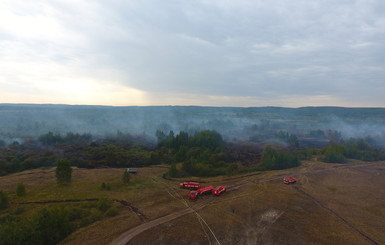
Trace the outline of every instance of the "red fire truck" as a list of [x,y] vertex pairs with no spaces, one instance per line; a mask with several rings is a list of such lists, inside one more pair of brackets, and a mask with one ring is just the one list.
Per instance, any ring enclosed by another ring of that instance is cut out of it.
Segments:
[[212,191],[213,194],[217,196],[218,196],[222,193],[226,191],[226,187],[225,187],[221,185],[219,186],[218,186],[214,189]]
[[179,184],[180,188],[196,189],[199,189],[200,187],[200,183],[196,182],[184,182]]
[[296,181],[296,178],[290,177],[286,177],[288,178],[284,178],[283,181],[285,184],[292,184],[296,183],[297,179]]
[[198,196],[198,195],[207,194],[211,194],[213,190],[213,187],[212,186],[208,186],[208,187],[201,188],[196,191],[190,191],[190,193],[188,195],[191,200],[195,200]]

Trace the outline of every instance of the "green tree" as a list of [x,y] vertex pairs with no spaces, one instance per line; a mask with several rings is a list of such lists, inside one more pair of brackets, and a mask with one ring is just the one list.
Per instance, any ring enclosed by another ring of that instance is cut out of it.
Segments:
[[54,134],[51,132],[48,133],[43,135],[42,135],[37,139],[42,143],[46,145],[53,145],[57,143],[62,141],[63,139],[61,135],[59,134]]
[[16,190],[17,196],[24,196],[26,193],[26,189],[24,184],[22,183],[18,183],[17,186]]
[[163,143],[163,140],[164,142],[167,138],[166,134],[162,131],[161,130],[157,130],[156,133],[156,135],[158,143],[159,144]]
[[122,179],[124,184],[128,184],[130,182],[130,178],[131,178],[130,174],[127,170],[126,168],[123,174]]
[[324,156],[324,162],[333,163],[342,163],[346,162],[346,157],[345,157],[347,150],[346,152],[346,147],[343,145],[339,145],[332,143],[330,143],[328,147],[326,149]]
[[265,147],[262,153],[261,162],[261,166],[265,169],[274,169],[275,167],[276,160],[277,156],[277,153],[275,149],[274,149],[269,145]]
[[34,239],[35,244],[55,244],[66,237],[73,231],[74,227],[69,221],[69,217],[67,209],[63,207],[57,208],[59,207],[54,207],[49,209],[47,208],[43,208],[38,215],[34,216],[31,222],[35,227],[35,231],[33,235],[36,236]]
[[291,135],[288,138],[288,144],[290,148],[298,148],[299,146],[299,142],[297,136],[293,134],[289,134]]
[[8,194],[4,191],[1,191],[0,189],[0,210],[3,209],[4,209],[8,208],[9,202],[8,198]]
[[275,149],[268,145],[268,146],[264,148],[259,166],[266,170],[278,169],[282,169],[294,167],[301,165],[297,154],[295,153],[277,152]]
[[174,163],[172,163],[169,171],[169,176],[172,177],[177,177],[178,171],[177,173],[176,164]]
[[103,198],[100,198],[97,204],[98,209],[103,212],[104,212],[108,209],[109,209],[111,205],[105,197],[101,197]]
[[72,168],[68,160],[66,159],[61,159],[57,161],[56,176],[58,183],[63,184],[65,184],[71,182],[72,176]]
[[192,162],[190,159],[185,161],[182,164],[182,169],[185,173],[192,174],[193,174],[194,167]]

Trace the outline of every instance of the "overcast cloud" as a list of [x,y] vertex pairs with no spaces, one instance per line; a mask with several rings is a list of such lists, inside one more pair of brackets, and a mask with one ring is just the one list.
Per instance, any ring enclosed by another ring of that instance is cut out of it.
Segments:
[[312,105],[364,106],[385,106],[385,2],[381,0],[277,0],[273,2],[265,1],[187,0],[95,1],[40,1],[2,0],[0,4],[0,103],[51,103],[125,105],[169,105],[263,106],[270,105],[294,107]]

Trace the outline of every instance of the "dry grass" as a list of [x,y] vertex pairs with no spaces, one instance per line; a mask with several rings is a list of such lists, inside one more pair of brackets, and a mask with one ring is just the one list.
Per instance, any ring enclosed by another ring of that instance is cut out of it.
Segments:
[[336,212],[358,229],[376,241],[381,244],[385,244],[385,234],[384,230],[385,224],[385,214],[383,211],[385,200],[385,169],[384,167],[371,166],[371,167],[352,169],[346,169],[336,170],[335,172],[319,174],[313,176],[309,175],[310,180],[307,185],[302,186],[313,196],[324,203],[329,207]]
[[[198,212],[207,223],[219,241],[223,244],[339,244],[359,244],[363,243],[360,237],[321,208],[313,204],[313,202],[300,195],[289,186],[285,186],[276,180],[271,183],[254,185],[246,187],[241,190],[227,193]],[[215,239],[206,226],[201,226],[197,217],[191,214],[144,232],[133,239],[129,244],[210,244],[216,244]]]
[[141,224],[140,219],[134,214],[127,209],[122,210],[118,216],[100,221],[78,230],[65,239],[59,244],[73,244],[86,245],[103,244],[107,244],[122,233],[129,227],[133,227],[137,225]]
[[[69,185],[57,185],[55,175],[55,168],[44,170],[32,170],[1,177],[0,178],[0,189],[5,190],[9,192],[12,200],[25,201],[48,200],[58,200],[79,198],[80,199],[91,198],[103,196],[113,199],[139,199],[144,196],[139,192],[131,193],[136,190],[153,189],[153,183],[152,178],[160,178],[160,175],[164,172],[164,168],[151,167],[141,169],[137,175],[132,175],[131,183],[127,186],[122,183],[122,174],[124,169],[109,168],[103,169],[85,169],[73,168],[72,181]],[[15,196],[16,187],[18,182],[23,182],[27,190],[27,195],[21,198]],[[107,191],[100,189],[102,182],[111,184],[111,190]]]
[[[242,188],[223,194],[198,212],[204,222],[194,213],[176,219],[146,231],[132,239],[129,244],[216,244],[216,238],[223,244],[368,244],[365,240],[337,218],[289,185],[283,185],[281,178],[263,182],[276,176],[304,173],[297,176],[300,183],[296,185],[333,210],[358,229],[381,244],[385,244],[385,207],[385,169],[384,165],[347,169],[334,169],[330,171],[310,173],[308,172],[341,166],[313,161],[306,161],[298,168],[265,172],[256,175],[241,178],[227,177],[205,178],[205,185],[216,185],[223,184],[230,186],[246,183]],[[187,196],[188,190],[179,189],[177,182],[163,180],[161,176],[166,170],[162,168],[153,167],[139,169],[138,175],[134,176],[130,185],[126,186],[121,183],[121,175],[124,169],[74,169],[73,182],[68,186],[57,186],[53,169],[28,171],[0,178],[0,188],[15,193],[17,182],[23,182],[27,187],[27,195],[21,198],[11,194],[11,201],[80,198],[87,198],[105,196],[112,199],[121,199],[129,201],[151,220],[184,208],[186,202],[191,205],[199,203],[211,197],[203,196],[193,203],[189,201]],[[123,232],[141,223],[140,219],[126,207],[121,206],[119,216],[102,220],[81,229],[69,236],[62,244],[107,244],[117,237]],[[100,190],[101,182],[108,182],[112,186],[110,191]],[[356,161],[351,164],[364,164]],[[254,182],[258,178],[259,183]],[[31,204],[31,208],[37,207]]]
[[[255,184],[251,184],[233,192],[228,192],[198,212],[207,223],[222,244],[368,244],[365,240],[337,218],[305,196],[299,193],[290,186],[282,184],[281,179]],[[381,239],[385,234],[382,227],[385,227],[383,201],[384,195],[383,190],[375,191],[384,186],[384,177],[378,167],[374,167],[377,172],[373,172],[370,167],[366,169],[341,169],[297,176],[301,183],[296,186],[312,193],[319,200],[331,208],[357,228],[381,244],[385,241]],[[147,231],[134,238],[129,244],[216,244],[215,239],[204,225],[203,228],[195,215],[188,215]],[[295,169],[266,172],[254,177],[248,177],[246,180],[263,179],[292,172],[305,172],[330,168],[342,165],[328,164],[317,162],[307,162],[302,166]],[[356,184],[350,185],[348,180],[352,177],[356,179]],[[371,174],[377,175],[378,179],[370,182]],[[366,229],[359,224],[369,224]],[[356,203],[355,198],[363,200]],[[242,178],[238,183],[247,181]],[[352,164],[363,164],[357,161]],[[352,211],[356,215],[349,215]],[[349,176],[346,180],[343,176]],[[217,179],[207,179],[212,181]]]

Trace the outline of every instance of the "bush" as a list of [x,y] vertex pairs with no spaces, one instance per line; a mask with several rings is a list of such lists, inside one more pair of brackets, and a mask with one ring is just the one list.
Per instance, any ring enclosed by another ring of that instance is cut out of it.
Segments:
[[109,209],[111,205],[106,198],[103,197],[99,199],[97,206],[100,211],[104,212],[108,209]]
[[84,213],[83,209],[75,207],[71,208],[69,208],[68,211],[68,217],[69,221],[72,221],[80,219],[83,217]]
[[9,205],[8,194],[4,191],[0,191],[0,210],[3,209],[7,209]]
[[345,158],[346,150],[345,146],[331,143],[327,148],[325,152],[323,160],[324,162],[333,163],[342,163],[346,162],[346,156]]
[[110,190],[111,188],[109,183],[107,183],[103,182],[101,185],[101,189],[104,190]]
[[110,208],[106,211],[105,215],[111,217],[116,216],[118,213],[118,209],[116,207],[112,207]]
[[60,208],[55,207],[50,209],[45,208],[36,216],[34,216],[31,222],[32,224],[36,224],[36,231],[35,231],[37,238],[37,242],[41,244],[55,244],[66,237],[73,231],[74,227],[69,221],[69,217],[68,212],[65,208],[62,207]]
[[122,179],[124,184],[128,184],[130,181],[130,177],[131,179],[130,173],[126,170],[128,169],[126,169],[123,174]]
[[82,218],[80,223],[79,225],[80,227],[84,227],[89,225],[101,219],[102,219],[102,215],[100,211],[98,209],[94,209],[94,208],[86,214],[88,215],[86,216],[84,211],[83,213],[84,217]]
[[178,173],[177,169],[176,168],[176,164],[174,163],[172,163],[169,171],[169,176],[172,178],[177,177]]
[[36,244],[47,245],[56,244],[70,234],[74,230],[74,226],[69,222],[67,209],[62,207],[55,207],[51,208],[44,208],[40,211],[32,215],[29,219],[17,220],[8,220],[1,225],[0,234],[0,238],[1,244]]
[[19,206],[14,210],[14,214],[17,215],[19,215],[23,213],[24,213],[25,209],[23,207]]
[[17,196],[24,196],[26,193],[26,189],[24,184],[23,183],[19,183],[17,184],[17,188],[16,190]]
[[299,158],[297,154],[295,153],[278,152],[270,146],[267,146],[263,151],[262,155],[261,160],[258,166],[262,169],[266,170],[281,169],[289,168],[299,166],[300,164]]
[[65,184],[71,182],[72,176],[72,168],[68,160],[66,159],[61,159],[57,161],[56,176],[58,183],[63,184]]

